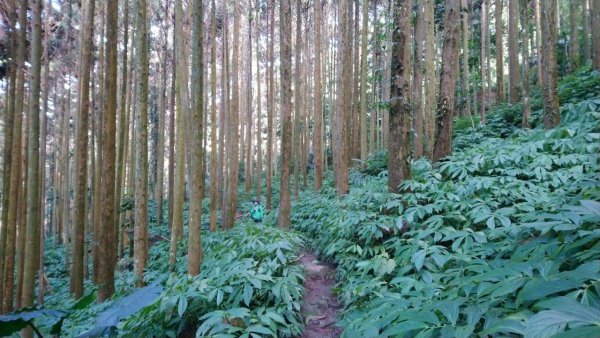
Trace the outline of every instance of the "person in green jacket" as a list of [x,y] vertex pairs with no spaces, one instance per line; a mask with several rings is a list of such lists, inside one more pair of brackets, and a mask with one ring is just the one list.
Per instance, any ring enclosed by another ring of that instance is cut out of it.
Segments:
[[264,215],[264,209],[257,198],[256,197],[253,201],[253,206],[250,212],[250,215],[252,219],[253,219],[255,223],[260,223],[263,221]]

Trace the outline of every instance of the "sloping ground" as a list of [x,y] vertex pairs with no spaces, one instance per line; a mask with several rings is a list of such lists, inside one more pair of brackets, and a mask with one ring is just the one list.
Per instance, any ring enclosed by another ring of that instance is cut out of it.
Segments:
[[319,262],[312,252],[305,252],[301,257],[300,262],[304,269],[305,275],[305,293],[301,309],[304,319],[305,327],[302,338],[332,338],[340,336],[341,329],[335,326],[342,305],[337,300],[332,291],[335,281],[335,269],[332,265]]
[[296,229],[306,233],[319,257],[335,262],[341,297],[345,305],[340,323],[344,330],[341,337],[374,336],[460,337],[513,335],[531,337],[548,337],[559,334],[575,337],[599,337],[600,333],[600,231],[600,158],[599,100],[595,98],[562,106],[562,124],[554,130],[517,130],[500,122],[485,129],[464,130],[455,140],[456,153],[435,167],[423,160],[413,162],[413,179],[404,184],[405,194],[393,195],[386,192],[385,171],[377,177],[354,172],[351,176],[353,185],[349,196],[338,201],[333,190],[325,189],[321,195],[306,193],[294,209],[292,218]]

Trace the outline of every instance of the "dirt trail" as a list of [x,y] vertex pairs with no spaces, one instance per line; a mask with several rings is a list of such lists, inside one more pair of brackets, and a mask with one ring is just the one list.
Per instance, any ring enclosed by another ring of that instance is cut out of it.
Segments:
[[335,268],[331,265],[319,262],[312,252],[305,252],[299,261],[303,265],[305,272],[305,284],[306,292],[301,309],[303,315],[305,319],[305,331],[301,337],[306,338],[332,338],[339,337],[342,329],[335,326],[341,306],[339,302],[332,292],[335,282]]

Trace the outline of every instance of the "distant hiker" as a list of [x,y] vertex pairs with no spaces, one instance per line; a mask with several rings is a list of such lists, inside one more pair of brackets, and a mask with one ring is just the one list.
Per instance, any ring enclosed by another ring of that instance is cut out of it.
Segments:
[[260,223],[263,221],[264,215],[264,209],[257,198],[256,197],[253,201],[253,206],[250,212],[250,215],[252,219],[253,219],[255,223]]

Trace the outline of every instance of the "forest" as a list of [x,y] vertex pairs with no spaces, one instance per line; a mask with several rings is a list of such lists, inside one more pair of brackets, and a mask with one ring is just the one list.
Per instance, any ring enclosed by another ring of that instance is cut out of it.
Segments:
[[0,337],[344,337],[455,337],[600,338],[600,0],[0,0]]

